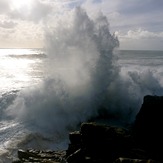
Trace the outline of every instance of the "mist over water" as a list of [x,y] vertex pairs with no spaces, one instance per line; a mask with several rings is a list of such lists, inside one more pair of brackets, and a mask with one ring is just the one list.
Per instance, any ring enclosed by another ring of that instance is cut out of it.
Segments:
[[41,84],[21,91],[13,102],[6,110],[6,116],[9,118],[13,118],[20,123],[36,132],[51,136],[58,135],[58,137],[67,136],[69,131],[76,129],[77,125],[92,118],[96,117],[100,114],[104,115],[108,114],[111,123],[125,125],[134,121],[135,116],[139,109],[143,99],[143,96],[147,94],[156,94],[160,95],[163,91],[161,82],[157,76],[150,70],[139,71],[131,71],[123,72],[119,64],[116,53],[116,49],[119,45],[119,41],[114,35],[110,33],[108,19],[101,13],[95,18],[90,18],[86,11],[79,7],[72,11],[67,13],[68,17],[60,17],[58,24],[50,28],[45,28],[46,38],[46,50],[47,58],[44,65],[46,77]]

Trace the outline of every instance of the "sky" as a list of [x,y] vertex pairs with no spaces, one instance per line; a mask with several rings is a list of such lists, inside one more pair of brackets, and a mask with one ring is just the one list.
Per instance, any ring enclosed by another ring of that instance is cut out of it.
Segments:
[[91,16],[98,12],[101,12],[108,18],[110,31],[118,36],[120,43],[119,49],[128,50],[163,50],[163,20],[162,22],[163,14],[163,0],[108,0],[0,0],[0,48],[39,48],[44,47],[44,43],[45,25],[48,21],[50,17],[64,14],[65,11],[72,10],[79,5],[85,9],[87,13]]

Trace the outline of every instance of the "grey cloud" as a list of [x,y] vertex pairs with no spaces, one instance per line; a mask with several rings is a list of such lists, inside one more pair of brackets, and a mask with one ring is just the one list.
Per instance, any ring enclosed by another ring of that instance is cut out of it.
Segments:
[[101,0],[93,0],[93,3],[101,3],[103,1]]
[[12,28],[16,26],[18,24],[12,21],[0,21],[0,27],[5,28]]
[[[111,25],[117,30],[121,30],[126,31],[130,29],[136,29],[141,27],[142,28],[149,30],[153,32],[161,32],[162,30],[163,23],[162,19],[163,15],[163,1],[161,0],[157,0],[157,2],[154,0],[143,0],[145,1],[139,0],[126,0],[120,1],[122,0],[117,0],[116,2],[112,2],[115,4],[113,6],[115,11],[119,13],[119,16],[113,19],[111,19]],[[106,1],[108,0],[103,0],[103,2],[104,2],[109,5],[110,4]]]
[[35,0],[30,7],[25,6],[20,9],[17,9],[10,11],[9,16],[13,19],[19,19],[29,21],[33,21],[37,23],[39,21],[43,19],[51,12],[52,8],[50,4],[48,3],[44,3],[44,2],[39,0]]
[[156,0],[158,1],[152,0],[148,0],[144,1],[140,0],[133,1],[129,0],[123,0],[125,1],[121,1],[118,6],[120,12],[124,14],[132,14],[130,15],[135,14],[152,13],[162,11],[163,1],[161,0]]
[[35,1],[35,3],[34,3],[32,8],[31,11],[30,16],[29,14],[29,19],[36,21],[38,21],[42,19],[48,15],[52,10],[52,6],[51,8],[50,4],[44,3],[38,2],[40,1]]
[[0,0],[0,14],[2,14],[7,13],[10,9],[10,8],[9,4],[7,0]]

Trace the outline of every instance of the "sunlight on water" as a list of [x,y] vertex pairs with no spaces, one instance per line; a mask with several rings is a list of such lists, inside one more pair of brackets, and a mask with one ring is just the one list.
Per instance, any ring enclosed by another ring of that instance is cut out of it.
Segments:
[[37,52],[32,49],[0,49],[0,55],[27,55],[34,54],[34,52]]
[[39,58],[35,57],[41,53],[35,49],[0,49],[0,78],[1,78],[0,82],[0,86],[1,90],[5,90],[3,91],[14,89],[20,89],[24,87],[25,87],[33,82],[33,80],[38,79],[38,69],[36,69],[36,66],[41,63],[41,60]]

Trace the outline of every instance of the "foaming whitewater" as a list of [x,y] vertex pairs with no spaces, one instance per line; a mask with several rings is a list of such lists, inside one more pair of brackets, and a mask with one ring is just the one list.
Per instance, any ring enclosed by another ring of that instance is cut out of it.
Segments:
[[20,135],[15,133],[17,137],[22,137],[20,140],[15,146],[26,148],[29,147],[40,148],[38,149],[47,148],[57,149],[67,147],[68,141],[68,132],[76,129],[81,122],[90,120],[99,116],[106,116],[109,123],[117,124],[122,126],[133,122],[142,102],[143,96],[147,94],[161,94],[163,89],[159,80],[150,70],[140,72],[130,71],[123,73],[120,66],[117,61],[117,56],[114,50],[118,47],[119,42],[115,35],[110,33],[108,19],[102,14],[98,14],[97,18],[90,18],[88,14],[82,8],[78,7],[73,11],[67,13],[68,18],[64,16],[60,16],[57,20],[57,24],[49,24],[52,26],[45,27],[46,38],[45,40],[47,57],[44,65],[46,77],[41,84],[24,90],[18,93],[17,96],[5,110],[5,118],[15,122],[15,129],[23,132]]

